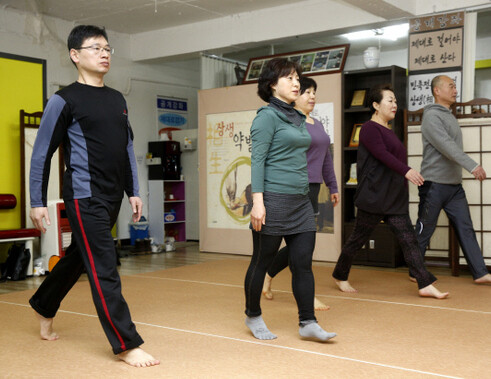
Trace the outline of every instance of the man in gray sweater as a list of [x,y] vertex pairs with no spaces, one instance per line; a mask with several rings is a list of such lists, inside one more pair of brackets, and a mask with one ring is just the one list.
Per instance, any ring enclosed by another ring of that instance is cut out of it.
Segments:
[[434,232],[440,211],[443,209],[455,227],[462,249],[475,283],[491,283],[491,275],[487,269],[474,231],[467,201],[462,185],[462,168],[466,169],[479,181],[486,179],[486,173],[484,169],[464,152],[461,128],[457,120],[451,112],[450,108],[456,101],[457,91],[454,81],[446,75],[439,75],[432,79],[431,88],[436,103],[425,106],[421,128],[423,145],[423,160],[421,166],[421,173],[425,180],[424,184],[419,187],[419,195],[420,199],[416,229],[418,236],[418,242],[423,255]]

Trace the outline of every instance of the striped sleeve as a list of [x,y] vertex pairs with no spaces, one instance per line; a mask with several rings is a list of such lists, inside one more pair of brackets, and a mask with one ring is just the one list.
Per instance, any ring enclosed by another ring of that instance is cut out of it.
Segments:
[[127,155],[127,159],[125,171],[125,191],[128,197],[139,196],[139,184],[138,179],[137,166],[134,152],[133,143],[134,136],[129,120],[128,121],[128,134]]
[[31,159],[30,176],[30,195],[31,207],[47,207],[47,194],[50,171],[51,160],[52,156],[62,141],[67,128],[71,119],[66,101],[60,96],[56,94],[50,98],[44,112],[34,145]]

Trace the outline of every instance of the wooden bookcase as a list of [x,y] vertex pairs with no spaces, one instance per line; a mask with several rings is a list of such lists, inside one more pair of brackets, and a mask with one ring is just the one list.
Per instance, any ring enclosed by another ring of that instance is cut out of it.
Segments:
[[[366,103],[360,106],[351,106],[354,91],[364,89],[368,91],[373,86],[390,82],[394,90],[398,104],[398,111],[392,123],[392,128],[401,141],[405,141],[403,110],[406,106],[406,86],[407,82],[406,69],[396,66],[379,68],[351,71],[344,71],[342,78],[342,99],[343,103],[342,122],[342,146],[343,150],[342,157],[343,180],[341,184],[342,222],[343,243],[347,240],[353,230],[355,218],[354,196],[357,188],[357,184],[346,184],[350,177],[351,164],[357,162],[357,147],[349,147],[351,137],[354,125],[363,123],[370,119],[371,113]],[[373,232],[368,243],[357,254],[354,263],[358,264],[387,267],[396,267],[404,263],[401,250],[393,234],[387,225],[381,223]]]

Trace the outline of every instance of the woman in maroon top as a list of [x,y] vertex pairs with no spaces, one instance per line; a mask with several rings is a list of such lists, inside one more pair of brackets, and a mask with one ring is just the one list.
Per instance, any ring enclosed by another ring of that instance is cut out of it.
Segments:
[[407,165],[407,154],[404,146],[391,129],[389,122],[394,119],[397,109],[396,98],[390,85],[382,85],[371,89],[368,98],[372,115],[371,120],[364,123],[361,129],[359,139],[360,143],[357,156],[357,171],[358,185],[355,197],[355,205],[358,209],[354,229],[344,246],[333,273],[335,281],[340,290],[344,292],[357,292],[347,280],[354,256],[362,246],[366,244],[373,230],[383,220],[391,229],[396,236],[403,252],[405,260],[416,279],[420,296],[433,297],[440,299],[447,298],[448,292],[442,293],[431,284],[437,280],[426,268],[418,245],[415,231],[409,216],[408,205],[408,191],[407,180],[418,186],[423,184],[424,180],[419,173]]

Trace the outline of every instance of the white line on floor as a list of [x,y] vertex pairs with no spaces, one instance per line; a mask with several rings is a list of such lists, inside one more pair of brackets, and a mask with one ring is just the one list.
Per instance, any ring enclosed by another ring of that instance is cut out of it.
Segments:
[[[334,355],[325,353],[279,345],[257,341],[241,339],[196,331],[170,327],[159,325],[135,321],[134,324],[168,330],[216,338],[264,346],[280,349],[293,351],[332,358],[342,360],[369,365],[397,370],[446,378],[461,379],[460,377],[451,376],[408,368],[392,365],[385,364],[352,358]],[[96,318],[99,316],[83,313],[63,310],[59,310],[58,312],[88,317],[92,318]],[[26,307],[31,307],[27,304],[21,304],[12,302],[0,301],[0,304],[5,304]]]
[[327,357],[359,363],[398,370],[441,377],[458,379],[459,377],[451,376],[413,369],[392,365],[390,365],[362,360],[313,351],[268,343],[223,336],[219,335],[182,329],[162,326],[158,325],[139,322],[134,322],[136,324],[166,329],[181,332],[195,334],[204,336],[217,338],[259,345],[281,349],[288,350]]
[[[330,295],[325,295],[316,293],[316,297],[321,297],[339,299],[348,300],[369,302],[385,304],[398,305],[444,310],[472,313],[482,314],[487,315],[491,315],[491,312],[487,311],[483,311],[467,309],[463,309],[447,307],[419,304],[408,303],[388,301],[382,300],[361,298],[355,297],[340,296]],[[192,283],[212,285],[218,286],[240,288],[244,287],[240,285],[237,285],[213,282],[201,281],[182,279],[159,277],[150,276],[130,275],[124,275],[127,277],[131,277],[146,278],[162,280],[178,281]],[[292,294],[292,291],[278,290],[274,290],[274,292],[278,292]]]

